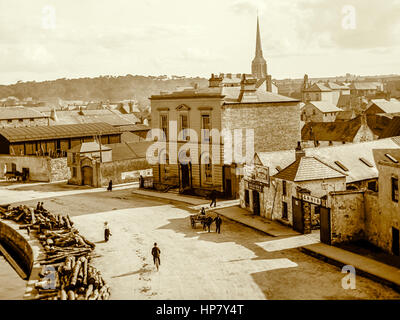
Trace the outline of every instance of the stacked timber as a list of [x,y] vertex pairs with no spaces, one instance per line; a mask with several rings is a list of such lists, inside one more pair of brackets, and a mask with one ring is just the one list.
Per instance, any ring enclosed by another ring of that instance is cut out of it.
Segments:
[[39,261],[42,266],[41,281],[37,282],[35,286],[39,294],[36,299],[73,300],[105,300],[109,298],[110,294],[110,289],[102,277],[100,272],[90,265],[95,244],[81,235],[77,229],[73,227],[74,224],[68,215],[64,216],[59,214],[54,214],[44,209],[38,211],[23,205],[17,207],[7,208],[7,209],[0,207],[0,218],[12,220],[21,224],[20,229],[25,228],[29,231],[34,230],[45,251],[45,256]]

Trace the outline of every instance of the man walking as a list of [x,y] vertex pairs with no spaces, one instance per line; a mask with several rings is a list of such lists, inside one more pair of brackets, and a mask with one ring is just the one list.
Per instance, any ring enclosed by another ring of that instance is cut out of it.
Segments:
[[160,255],[161,251],[160,250],[157,246],[157,243],[154,243],[154,247],[152,249],[151,253],[153,257],[153,263],[156,264],[156,260],[158,260],[158,264],[160,265],[161,264],[160,261]]
[[216,206],[216,201],[217,197],[215,189],[214,191],[213,189],[210,195],[211,200],[210,207],[212,207],[213,203],[215,208]]
[[219,235],[220,232],[220,228],[222,223],[222,219],[220,217],[218,213],[216,218],[215,219],[216,227],[216,231]]

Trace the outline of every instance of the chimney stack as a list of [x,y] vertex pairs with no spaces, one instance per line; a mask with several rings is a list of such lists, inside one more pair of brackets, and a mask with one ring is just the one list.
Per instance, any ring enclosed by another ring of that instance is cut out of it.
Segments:
[[256,85],[257,79],[253,77],[255,76],[243,74],[242,77],[241,84],[241,88],[239,97],[239,101],[242,102],[257,102],[258,98],[256,92]]
[[220,87],[222,83],[223,78],[221,77],[216,76],[213,74],[212,74],[210,79],[209,80],[209,86],[210,88],[215,87]]
[[301,142],[299,140],[297,143],[297,146],[295,150],[295,157],[296,161],[301,158],[305,156],[305,152],[302,148],[301,146]]

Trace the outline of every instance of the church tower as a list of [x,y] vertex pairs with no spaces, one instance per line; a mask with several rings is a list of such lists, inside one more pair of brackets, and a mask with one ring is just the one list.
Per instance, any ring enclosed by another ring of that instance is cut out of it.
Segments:
[[257,15],[257,27],[256,40],[256,44],[255,57],[252,62],[252,75],[258,79],[266,79],[267,77],[267,65],[266,61],[263,56],[262,49],[260,33],[259,24],[259,19]]

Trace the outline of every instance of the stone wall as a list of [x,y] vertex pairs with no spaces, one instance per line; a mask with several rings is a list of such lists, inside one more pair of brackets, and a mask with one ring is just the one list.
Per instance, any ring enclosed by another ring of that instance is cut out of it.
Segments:
[[21,266],[28,276],[31,272],[34,260],[34,256],[33,251],[30,245],[23,235],[18,232],[18,225],[11,221],[0,221],[0,242],[4,243],[8,247],[19,257],[22,264]]
[[22,172],[22,168],[29,168],[29,180],[36,181],[47,182],[50,180],[49,176],[48,157],[40,156],[16,156],[0,155],[0,178],[4,178],[4,170],[7,164],[15,163],[17,171]]
[[33,122],[29,119],[13,119],[9,121],[5,119],[1,120],[0,121],[0,128],[6,128],[25,127],[46,126],[48,126],[48,122],[49,122],[48,118],[34,118]]
[[111,179],[114,184],[118,184],[130,182],[134,181],[138,181],[139,176],[142,169],[144,171],[150,169],[150,167],[146,159],[131,159],[127,160],[123,160],[103,163],[101,165],[101,186],[106,186]]
[[49,182],[52,182],[66,180],[70,179],[71,175],[70,169],[67,165],[67,160],[66,156],[61,158],[47,158],[49,174]]
[[[222,129],[254,129],[254,151],[259,152],[263,152],[294,149],[297,145],[297,141],[301,141],[300,114],[300,106],[296,103],[272,103],[264,104],[252,103],[254,104],[224,105],[222,111]],[[245,130],[243,130],[243,137],[245,137]],[[243,155],[245,151],[245,147],[243,147]]]
[[345,191],[341,192],[331,192],[329,196],[331,211],[331,231],[332,235],[331,244],[363,239],[365,234],[365,222],[366,216],[365,211],[364,192],[356,191]]

